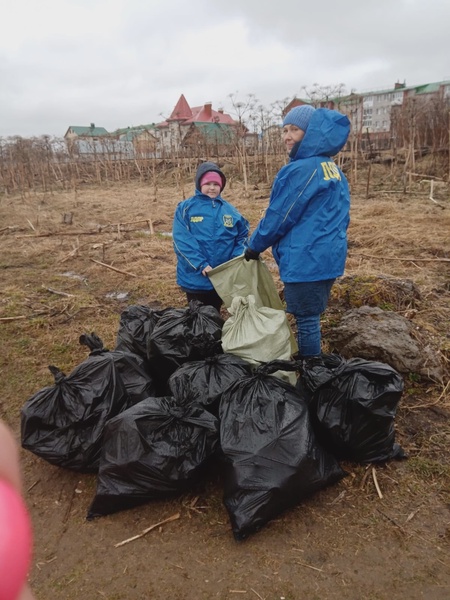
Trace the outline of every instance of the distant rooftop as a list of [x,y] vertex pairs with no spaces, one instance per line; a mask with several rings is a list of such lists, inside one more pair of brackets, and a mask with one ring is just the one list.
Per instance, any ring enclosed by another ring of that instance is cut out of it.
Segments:
[[397,87],[385,88],[366,89],[359,92],[357,91],[354,92],[355,94],[364,95],[388,93],[404,91],[416,90],[416,93],[430,93],[439,89],[443,85],[450,85],[450,80],[445,79],[441,81],[437,82],[415,85],[411,85],[401,84],[397,83]]
[[79,136],[83,136],[96,137],[108,134],[108,131],[103,127],[96,127],[94,123],[89,126],[69,126],[68,130],[69,130]]

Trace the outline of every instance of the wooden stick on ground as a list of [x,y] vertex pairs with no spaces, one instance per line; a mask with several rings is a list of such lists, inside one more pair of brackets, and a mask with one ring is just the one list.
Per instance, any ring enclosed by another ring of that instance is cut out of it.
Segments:
[[297,560],[294,560],[295,563],[305,567],[311,569],[321,572],[323,572],[323,569],[310,565],[306,563],[301,562]]
[[180,513],[175,513],[174,515],[145,529],[139,534],[125,540],[114,545],[115,548],[120,547],[144,536],[152,530],[169,522],[176,520],[180,518]]
[[372,475],[375,487],[377,491],[379,498],[382,499],[383,497],[382,493],[379,486],[376,474],[376,470],[375,467],[372,467]]
[[93,231],[84,231],[66,232],[62,231],[54,232],[39,233],[34,234],[18,235],[14,237],[18,239],[27,238],[37,238],[59,236],[67,236],[94,235],[98,235],[104,233],[111,233],[108,231],[103,232],[97,230]]
[[[135,221],[115,224],[110,224],[102,226],[95,230],[85,231],[61,231],[53,232],[37,233],[31,222],[27,220],[36,233],[32,234],[17,235],[16,238],[32,238],[66,236],[94,235],[107,234],[111,233],[111,229],[116,229],[120,239],[122,231],[121,226],[141,222],[147,224],[151,234],[154,234],[154,229],[152,220],[148,219],[144,219],[139,221]],[[3,228],[0,232],[5,230]],[[17,230],[17,227],[13,228]]]
[[129,276],[133,277],[137,277],[137,275],[132,273],[121,270],[114,267],[105,263],[101,262],[91,258],[90,260],[95,263],[119,273]]
[[368,477],[370,473],[369,467],[366,467],[366,470],[361,482],[360,487],[361,490],[365,488],[364,487],[367,481]]
[[391,522],[404,534],[405,534],[405,531],[403,527],[394,519],[387,514],[382,511],[378,508],[377,507],[377,511],[381,514]]
[[50,292],[54,294],[66,297],[75,297],[73,296],[75,295],[71,294],[46,287],[43,284],[42,286],[45,290]]
[[[139,219],[141,220],[137,220],[126,222],[117,223],[113,224],[109,224],[110,227],[115,227],[118,225],[120,226],[134,224],[147,222],[148,224],[149,219]],[[106,225],[102,227],[106,227],[109,225]]]
[[406,258],[396,257],[389,257],[372,255],[359,253],[349,253],[350,256],[359,256],[363,257],[376,259],[381,260],[394,260],[412,262],[450,262],[450,258],[412,258],[404,257]]
[[28,318],[24,315],[19,315],[21,316],[7,317],[1,317],[0,320],[1,322],[5,322],[24,319]]

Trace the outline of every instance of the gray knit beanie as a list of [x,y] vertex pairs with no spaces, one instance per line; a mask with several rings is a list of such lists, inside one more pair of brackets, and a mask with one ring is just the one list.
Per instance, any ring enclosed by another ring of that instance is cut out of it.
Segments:
[[312,116],[316,109],[310,105],[302,105],[293,108],[287,113],[283,121],[283,126],[289,125],[293,125],[306,132],[309,122]]

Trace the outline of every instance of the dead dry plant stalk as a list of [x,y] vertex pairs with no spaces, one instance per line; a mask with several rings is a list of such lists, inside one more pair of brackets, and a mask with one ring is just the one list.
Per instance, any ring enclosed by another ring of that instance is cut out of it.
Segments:
[[294,563],[319,572],[323,572],[323,568],[319,568],[297,560],[295,560]]
[[367,254],[357,253],[349,253],[349,256],[357,256],[374,259],[391,261],[395,261],[418,262],[450,262],[450,258],[424,258],[402,257],[393,257],[379,256]]
[[105,263],[101,262],[91,258],[90,260],[95,263],[119,273],[122,274],[133,277],[137,277],[137,275],[132,273],[121,270],[114,267]]
[[372,475],[375,487],[379,497],[381,500],[383,497],[383,495],[381,491],[379,486],[378,481],[376,474],[376,470],[375,467],[372,467]]
[[0,322],[5,322],[19,320],[28,318],[24,315],[18,315],[20,316],[8,317],[2,317],[0,318]]
[[250,588],[253,593],[261,600],[265,600],[264,599],[257,591],[252,588]]
[[42,285],[42,288],[49,292],[54,294],[57,295],[65,297],[75,297],[73,296],[75,295],[64,292],[56,290],[52,288],[49,288],[44,285]]
[[443,405],[447,405],[448,401],[450,398],[450,379],[445,385],[441,393],[437,399],[433,402],[420,404],[410,407],[409,408],[410,411],[414,411],[414,410],[430,408],[430,407],[435,406],[441,403],[441,400]]
[[151,531],[167,523],[171,522],[180,518],[180,513],[175,513],[175,514],[157,523],[152,525],[145,529],[139,534],[115,544],[114,547],[117,548],[129,543],[144,536]]

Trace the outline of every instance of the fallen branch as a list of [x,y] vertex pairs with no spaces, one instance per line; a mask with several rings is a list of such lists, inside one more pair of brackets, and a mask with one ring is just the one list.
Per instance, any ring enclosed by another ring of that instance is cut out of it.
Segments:
[[48,288],[43,285],[41,286],[47,291],[54,294],[66,297],[75,297],[73,296],[75,295],[60,291],[50,288]]
[[60,263],[64,263],[65,262],[71,258],[77,255],[77,254],[79,250],[79,246],[78,246],[72,250],[67,256],[59,261]]
[[382,493],[379,486],[376,474],[376,470],[375,467],[372,467],[372,475],[375,487],[377,491],[379,498],[382,499],[383,497]]
[[295,563],[308,568],[321,572],[323,572],[323,569],[321,568],[315,567],[306,563],[301,562],[296,560]]
[[95,263],[119,273],[129,276],[133,277],[137,277],[137,275],[132,273],[127,272],[116,268],[111,265],[106,264],[91,258],[90,260]]
[[40,479],[37,479],[27,490],[26,489],[27,493],[31,491],[40,481]]
[[412,258],[390,257],[380,256],[358,253],[349,253],[350,256],[359,256],[363,257],[376,259],[381,260],[394,260],[412,262],[450,262],[450,258]]
[[[151,234],[154,234],[153,223],[151,219],[143,219],[143,220],[112,224],[108,224],[103,226],[99,226],[98,229],[89,231],[63,231],[40,233],[19,235],[15,236],[17,239],[28,238],[48,237],[57,236],[67,236],[90,235],[96,235],[110,233],[112,229],[116,229],[120,238],[121,231],[120,226],[146,222]],[[27,218],[27,220],[35,232],[35,229]]]
[[101,227],[114,227],[126,225],[135,224],[144,222],[148,223],[152,221],[149,219],[141,219],[139,220],[127,222],[124,222],[112,224],[108,224],[108,225]]
[[407,172],[408,175],[411,175],[417,177],[421,177],[426,180],[433,179],[440,181],[444,181],[444,179],[440,177],[429,175],[425,175],[412,172]]
[[370,473],[369,467],[366,467],[366,471],[363,477],[361,482],[360,487],[361,490],[365,488],[364,487],[367,481],[368,477]]
[[417,513],[418,513],[421,508],[421,506],[420,505],[417,509],[409,514],[405,522],[405,524],[406,524],[414,518]]
[[430,190],[429,199],[442,209],[445,209],[446,207],[442,205],[437,201],[435,200],[433,196],[434,188],[434,180],[432,179],[427,179],[429,180],[424,180],[420,181],[420,183],[425,182],[429,182],[430,184]]
[[404,534],[405,534],[405,530],[404,529],[400,524],[396,522],[397,521],[382,511],[378,508],[377,507],[377,511],[381,514],[391,522]]
[[94,231],[86,231],[66,232],[62,231],[54,232],[41,233],[20,235],[14,237],[18,239],[27,238],[53,237],[51,236],[68,236],[89,235],[93,235],[105,233],[111,233],[107,232],[96,230]]
[[24,319],[28,318],[24,315],[19,315],[21,316],[8,317],[4,317],[0,318],[0,321],[4,322]]
[[180,513],[176,513],[168,518],[145,529],[139,534],[125,540],[114,545],[115,548],[120,547],[144,536],[151,531],[156,528],[162,526],[162,525],[180,518]]

